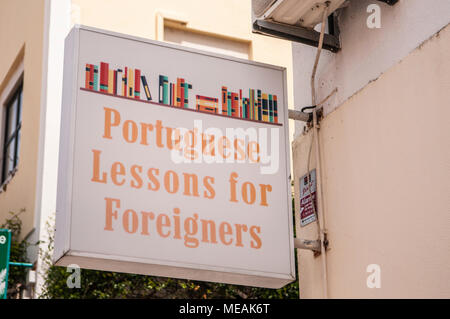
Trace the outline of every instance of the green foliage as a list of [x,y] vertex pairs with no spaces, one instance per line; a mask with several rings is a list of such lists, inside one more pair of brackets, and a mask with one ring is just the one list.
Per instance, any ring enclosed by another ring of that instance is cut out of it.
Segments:
[[[17,214],[10,212],[11,217],[6,220],[4,224],[0,225],[0,228],[5,228],[11,230],[11,237],[10,260],[12,262],[28,262],[27,255],[27,250],[30,245],[25,239],[21,239],[22,223],[19,217],[23,210]],[[27,268],[23,267],[11,266],[9,269],[7,298],[18,298],[25,287],[26,280]]]
[[46,273],[45,286],[41,298],[85,298],[91,299],[128,298],[156,298],[175,299],[184,298],[188,299],[253,298],[284,299],[289,298],[298,299],[298,280],[278,290],[205,282],[150,276],[92,270],[82,269],[80,279],[80,288],[68,288],[67,280],[71,273],[66,268],[52,265],[51,258],[53,243],[53,234],[50,233],[47,251],[43,252],[43,259],[48,268]]
[[298,288],[295,283],[278,290],[239,286],[168,278],[91,270],[81,270],[81,283],[80,288],[68,288],[66,282],[70,273],[66,272],[66,268],[53,266],[49,268],[47,280],[47,287],[45,292],[41,297],[52,298],[96,298],[100,299],[113,298],[157,298],[176,299],[180,298],[199,299],[228,298],[267,298],[271,299],[290,298],[298,298]]

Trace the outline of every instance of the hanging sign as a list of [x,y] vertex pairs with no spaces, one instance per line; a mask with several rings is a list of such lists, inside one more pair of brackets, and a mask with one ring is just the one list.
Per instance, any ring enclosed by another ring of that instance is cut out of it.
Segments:
[[286,70],[282,68],[85,27],[75,27],[66,40],[54,261],[58,265],[76,264],[86,268],[278,288],[294,280],[295,274],[289,171],[289,152],[286,98]]

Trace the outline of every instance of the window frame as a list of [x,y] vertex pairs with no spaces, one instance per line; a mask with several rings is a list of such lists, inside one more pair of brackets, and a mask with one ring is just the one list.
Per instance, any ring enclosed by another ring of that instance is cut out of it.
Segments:
[[[4,80],[0,84],[0,146],[1,150],[0,157],[0,193],[6,190],[6,186],[14,176],[19,168],[20,156],[20,145],[22,137],[18,135],[22,132],[23,112],[24,84],[24,65],[23,61],[13,63],[12,67],[13,71],[10,70]],[[16,126],[15,131],[10,134],[10,139],[9,138],[7,141],[8,112],[17,94],[19,94],[20,104],[17,109]],[[5,175],[4,172],[5,162],[4,158],[6,152],[8,140],[10,140],[10,145],[13,140],[15,144],[15,156],[13,169]],[[19,120],[19,114],[21,115]]]
[[[1,177],[0,184],[4,184],[7,180],[10,175],[14,174],[15,171],[18,165],[19,155],[18,146],[19,140],[19,136],[21,129],[21,114],[22,110],[23,88],[23,82],[21,78],[6,103],[4,103],[4,110],[5,116],[2,123],[3,137],[2,149],[1,158]],[[14,142],[14,152],[13,165],[10,171],[6,172],[8,163],[6,159],[8,151],[8,147]],[[9,118],[12,112],[16,112],[15,117],[15,127],[14,131],[8,134],[10,129],[9,124]],[[13,111],[15,101],[17,101],[17,106]]]

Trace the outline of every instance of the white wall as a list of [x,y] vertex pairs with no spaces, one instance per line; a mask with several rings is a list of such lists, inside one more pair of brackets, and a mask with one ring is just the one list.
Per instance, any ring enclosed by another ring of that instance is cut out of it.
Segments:
[[[64,40],[69,30],[71,9],[70,0],[46,0],[43,58],[42,85],[39,144],[38,167],[37,172],[35,228],[38,231],[33,234],[32,242],[40,241],[39,249],[46,250],[48,243],[48,221],[53,228],[54,216],[56,209],[56,199],[60,122],[61,112],[62,82],[64,51]],[[35,297],[39,296],[41,292],[44,278],[45,265],[41,257],[37,260],[37,275],[35,293]]]
[[[401,60],[423,42],[441,29],[450,22],[450,0],[400,0],[395,6],[390,6],[378,1],[370,0],[351,0],[348,7],[342,9],[339,20],[340,36],[342,49],[336,54],[323,49],[316,76],[317,84],[317,101],[325,97],[337,86],[338,92],[324,106],[325,115],[332,111],[365,86]],[[310,81],[316,48],[299,43],[293,43],[294,104],[297,109],[311,104]],[[368,29],[366,22],[370,14],[366,11],[369,4],[378,4],[381,9],[381,29]],[[303,131],[303,123],[296,122],[295,137]]]

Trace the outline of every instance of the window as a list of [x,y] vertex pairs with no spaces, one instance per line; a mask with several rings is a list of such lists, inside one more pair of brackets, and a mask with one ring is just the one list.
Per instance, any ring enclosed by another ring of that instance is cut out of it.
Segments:
[[19,152],[21,123],[22,97],[23,86],[21,82],[7,101],[4,106],[3,136],[2,158],[1,177],[1,184],[4,184],[8,178],[15,170],[17,166],[19,158],[18,159]]
[[224,37],[214,34],[210,34],[205,32],[201,32],[186,28],[177,27],[172,24],[166,23],[164,26],[164,41],[178,44],[193,48],[216,53],[233,56],[239,58],[246,59],[250,59],[250,42],[231,38]]

